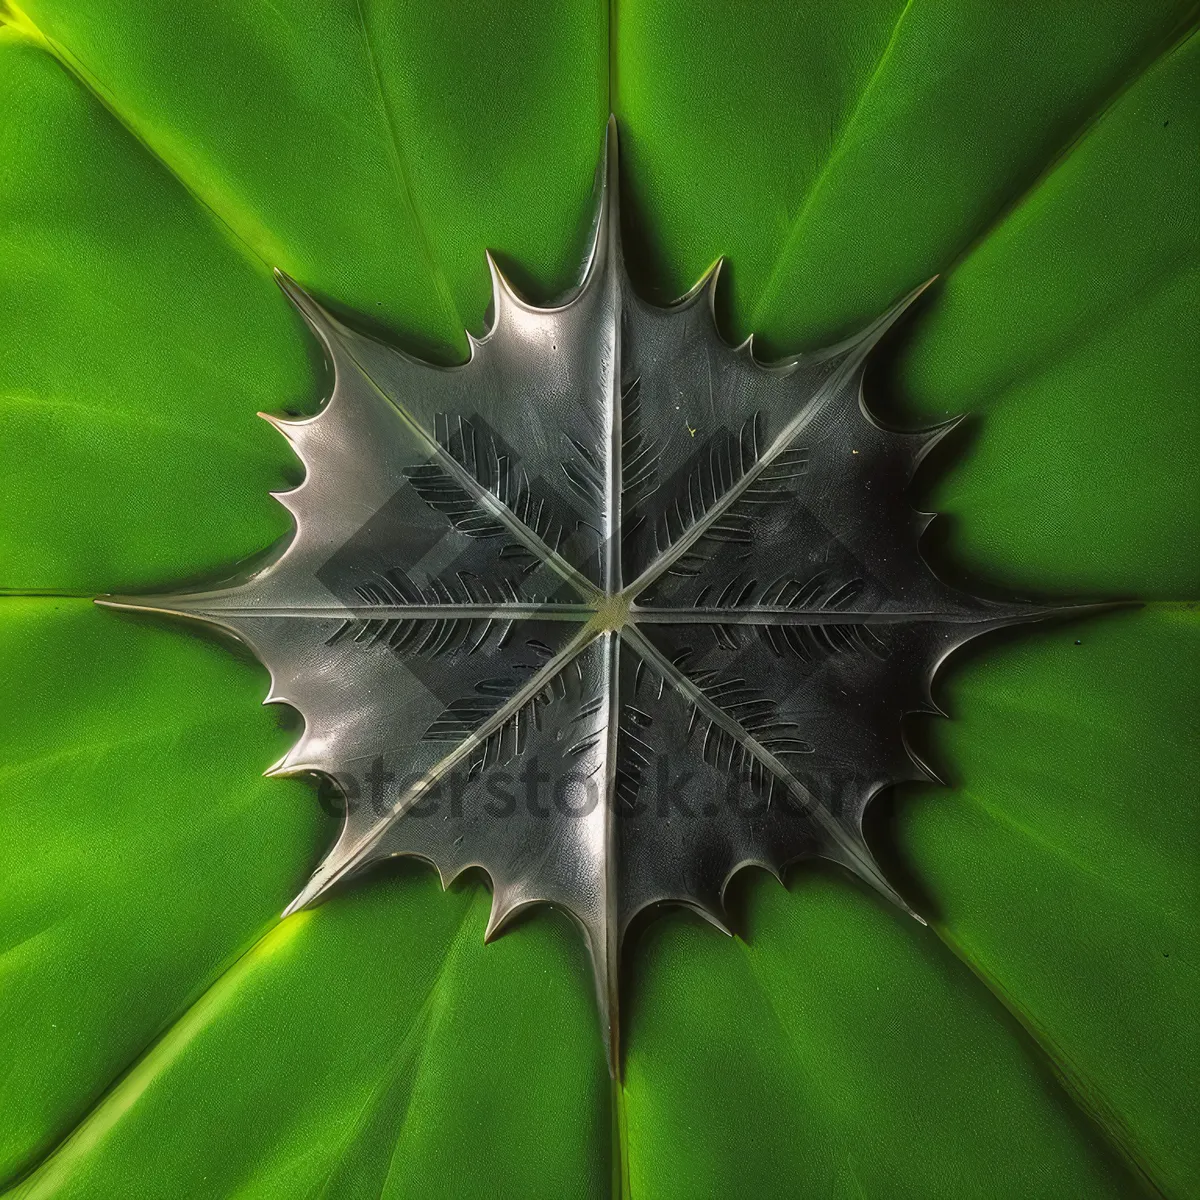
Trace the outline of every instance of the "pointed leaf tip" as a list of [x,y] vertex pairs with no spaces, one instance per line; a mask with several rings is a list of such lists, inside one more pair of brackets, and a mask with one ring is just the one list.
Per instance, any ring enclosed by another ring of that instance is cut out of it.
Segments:
[[270,425],[286,439],[291,443],[296,441],[308,420],[290,418],[260,411],[255,415]]
[[501,934],[506,926],[518,913],[532,902],[510,899],[506,892],[493,884],[493,900],[483,939],[486,944],[491,942]]
[[317,901],[323,894],[340,876],[340,872],[330,872],[324,864],[318,866],[302,889],[280,914],[285,918],[309,907]]
[[339,322],[320,305],[309,292],[279,268],[275,268],[274,273],[277,284],[292,304],[304,317],[322,340],[329,344],[329,330],[341,327]]
[[491,251],[486,249],[485,255],[492,286],[492,318],[488,333],[489,337],[503,326],[505,313],[513,311],[519,312],[528,311],[529,307],[506,276]]
[[277,285],[292,302],[299,304],[299,297],[306,297],[306,293],[290,275],[276,266],[273,270],[273,276]]

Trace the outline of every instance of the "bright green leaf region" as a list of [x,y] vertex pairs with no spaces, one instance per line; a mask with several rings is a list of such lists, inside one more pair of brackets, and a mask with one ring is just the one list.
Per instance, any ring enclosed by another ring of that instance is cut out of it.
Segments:
[[[1200,1195],[1196,679],[1200,675],[1198,414],[1200,54],[1194,6],[1169,0],[1002,4],[961,0],[836,0],[828,4],[361,0],[0,0],[0,674],[0,1186],[15,1197],[576,1197],[1074,1198]],[[375,874],[310,912],[278,918],[335,833],[308,785],[260,778],[297,732],[262,700],[266,674],[246,655],[186,631],[97,610],[88,597],[210,576],[286,533],[286,515],[267,494],[295,481],[299,467],[256,411],[314,411],[326,386],[320,354],[270,276],[274,266],[407,348],[452,363],[485,324],[490,248],[534,300],[548,302],[578,275],[603,124],[612,110],[622,126],[624,231],[638,287],[661,304],[727,255],[721,318],[731,340],[756,332],[760,355],[818,346],[859,327],[932,274],[940,277],[875,370],[887,418],[909,426],[973,414],[917,481],[916,502],[950,515],[929,534],[929,556],[947,576],[1046,598],[1139,598],[1144,606],[984,641],[947,665],[939,695],[952,720],[915,723],[910,737],[948,782],[878,800],[872,835],[904,895],[932,920],[924,929],[831,868],[739,879],[735,938],[672,911],[646,924],[628,950],[623,1077],[612,1085],[603,1059],[585,953],[563,916],[541,909],[486,948],[487,888],[474,878],[442,892],[431,869],[410,862]]]

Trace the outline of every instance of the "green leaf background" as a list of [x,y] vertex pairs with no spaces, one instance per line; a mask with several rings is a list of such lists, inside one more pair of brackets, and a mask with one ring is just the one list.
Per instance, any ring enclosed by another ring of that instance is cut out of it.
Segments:
[[[3,0],[0,4],[0,672],[0,1176],[15,1197],[791,1196],[913,1198],[1199,1196],[1195,676],[1200,664],[1197,427],[1199,44],[1195,6],[1161,0],[835,0],[828,3],[333,0]],[[624,212],[635,277],[659,301],[683,292],[719,254],[729,258],[723,317],[730,339],[756,330],[763,353],[813,347],[855,329],[931,274],[942,278],[876,374],[888,416],[920,424],[971,411],[970,429],[919,483],[917,500],[950,515],[930,555],[978,584],[1047,596],[1138,596],[1146,606],[984,643],[945,670],[940,699],[953,717],[912,730],[951,786],[907,789],[879,804],[875,833],[906,893],[935,919],[925,930],[830,868],[740,880],[736,939],[674,912],[648,923],[626,956],[625,1078],[609,1084],[584,952],[564,917],[543,909],[485,949],[486,886],[474,879],[442,893],[431,870],[409,863],[376,873],[314,911],[278,921],[334,832],[306,785],[259,778],[296,734],[262,699],[265,672],[217,643],[95,609],[86,597],[200,576],[264,547],[287,530],[267,492],[295,480],[296,463],[255,411],[314,410],[325,384],[320,356],[269,275],[275,265],[408,347],[450,362],[485,321],[488,247],[543,301],[576,276],[604,119],[611,108],[622,125]]]

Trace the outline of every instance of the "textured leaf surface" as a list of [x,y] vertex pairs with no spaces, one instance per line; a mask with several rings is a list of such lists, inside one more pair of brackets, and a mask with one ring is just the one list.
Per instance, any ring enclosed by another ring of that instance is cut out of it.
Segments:
[[[355,4],[172,7],[31,1],[0,34],[3,307],[22,335],[2,344],[3,586],[110,591],[201,575],[269,543],[286,525],[264,490],[287,486],[292,463],[254,412],[288,399],[312,412],[322,392],[301,328],[244,235],[317,290],[382,319],[390,338],[463,349],[459,327],[484,328],[486,246],[533,272],[517,281],[543,302],[574,278],[609,74],[629,162],[627,207],[638,285],[665,302],[725,253],[730,257],[729,333],[766,328],[777,350],[816,346],[865,325],[893,296],[943,273],[894,373],[898,424],[929,425],[970,408],[983,416],[924,506],[955,514],[939,560],[973,578],[1040,591],[1195,597],[1195,446],[1194,41],[1190,5],[838,5],[741,9],[621,0],[611,40],[601,4],[550,17],[545,7],[362,5],[398,136],[383,134]],[[90,1196],[140,1187],[146,1195],[429,1195],[431,1185],[526,1195],[607,1192],[614,1159],[639,1196],[756,1189],[762,1194],[961,1196],[965,1192],[1058,1196],[1137,1192],[1137,1181],[1105,1147],[1121,1147],[1170,1196],[1197,1190],[1188,1105],[1195,1073],[1195,937],[1188,914],[1187,658],[1197,646],[1192,615],[1145,610],[986,649],[956,666],[928,755],[955,785],[898,804],[892,834],[937,904],[942,939],[822,875],[746,890],[745,947],[675,916],[651,927],[632,954],[628,1073],[611,1121],[584,954],[559,919],[538,915],[484,950],[487,898],[477,883],[445,896],[416,869],[372,881],[281,930],[217,985],[218,973],[270,926],[331,835],[304,787],[252,781],[293,739],[254,708],[262,671],[168,632],[41,600],[3,602],[6,763],[59,754],[44,785],[6,788],[4,845],[40,847],[39,871],[4,866],[2,993],[18,1014],[1,1111],[7,1178],[31,1170],[94,1109],[65,1150],[31,1177],[30,1192]],[[172,796],[185,812],[228,822],[177,860],[150,850],[190,825],[125,827],[143,853],[95,854],[89,824],[36,822],[38,788],[84,822]],[[426,261],[391,174],[390,143],[406,164],[432,254]],[[143,752],[112,762],[70,752],[145,728]],[[218,713],[227,723],[206,749],[167,749]],[[342,1041],[349,1002],[381,1016],[364,1037]],[[34,940],[52,892],[71,936]],[[451,320],[423,262],[436,261],[462,319]],[[433,1032],[412,1033],[429,995],[441,997]],[[947,943],[984,978],[956,968]]]

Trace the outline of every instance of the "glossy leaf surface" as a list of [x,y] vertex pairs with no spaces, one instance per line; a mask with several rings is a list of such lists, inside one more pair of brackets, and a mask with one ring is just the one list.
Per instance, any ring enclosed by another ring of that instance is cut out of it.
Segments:
[[[302,326],[270,280],[269,262],[382,324],[390,341],[461,358],[461,326],[483,331],[491,247],[541,303],[570,284],[584,247],[595,149],[610,106],[626,131],[626,233],[637,286],[663,302],[728,254],[727,335],[765,329],[776,351],[818,346],[866,324],[893,298],[938,272],[942,281],[878,381],[906,426],[979,413],[954,467],[930,463],[915,500],[955,516],[933,558],[970,580],[1051,595],[1195,596],[1195,47],[1188,5],[893,4],[732,7],[629,0],[606,6],[355,4],[178,6],[29,0],[0,33],[0,292],[11,332],[0,348],[2,586],[35,592],[140,590],[211,571],[271,543],[286,525],[265,491],[293,483],[295,467],[255,410],[315,410],[323,385]],[[897,802],[889,837],[939,915],[931,932],[820,872],[744,889],[743,944],[675,915],[652,925],[631,951],[627,1072],[613,1100],[595,1037],[586,957],[560,917],[535,915],[485,950],[486,889],[468,881],[444,897],[429,873],[408,867],[277,926],[279,913],[333,836],[305,786],[255,780],[294,738],[257,707],[264,675],[217,648],[67,601],[2,599],[5,717],[0,993],[7,1012],[2,1132],[5,1176],[31,1195],[216,1195],[604,1194],[623,1182],[636,1196],[723,1193],[947,1196],[1136,1194],[1143,1182],[1180,1197],[1200,1187],[1189,1113],[1196,1067],[1193,780],[1186,730],[1198,635],[1190,609],[1154,606],[972,652],[955,667],[925,754],[953,783]],[[348,1005],[374,1016],[351,1038]]]

